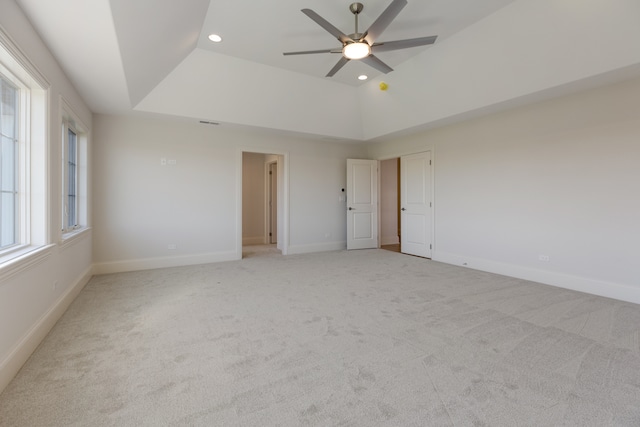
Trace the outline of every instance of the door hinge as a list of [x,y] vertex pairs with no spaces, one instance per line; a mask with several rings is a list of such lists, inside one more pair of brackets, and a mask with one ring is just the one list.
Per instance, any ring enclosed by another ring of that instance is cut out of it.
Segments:
[[432,165],[432,160],[430,160],[429,163],[429,165]]
[[432,244],[430,244],[430,251],[432,248]]
[[272,175],[272,171],[269,171],[269,175]]
[[271,231],[269,234],[269,237],[273,236],[272,235]]

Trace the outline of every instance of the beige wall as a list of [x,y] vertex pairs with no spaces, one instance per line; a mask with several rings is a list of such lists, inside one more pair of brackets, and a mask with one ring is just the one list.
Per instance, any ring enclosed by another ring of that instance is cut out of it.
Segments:
[[640,78],[624,82],[586,91],[371,146],[369,152],[372,157],[382,159],[431,149],[434,154],[434,242],[433,259],[631,301],[640,302],[640,247],[639,243],[640,193]]
[[[92,234],[90,228],[63,245],[61,238],[61,204],[62,198],[61,145],[61,115],[60,106],[62,98],[84,124],[91,135],[92,119],[91,113],[20,9],[13,1],[3,1],[0,7],[0,26],[15,43],[23,56],[40,72],[49,83],[47,109],[48,122],[44,134],[46,150],[33,150],[30,155],[35,158],[44,158],[45,168],[36,172],[44,174],[45,194],[34,196],[35,203],[30,206],[35,211],[32,220],[42,222],[39,228],[44,230],[39,255],[32,253],[10,263],[4,263],[0,269],[0,392],[15,374],[89,279],[91,275],[92,261]],[[89,194],[88,219],[87,224],[91,225],[91,194]],[[91,182],[90,168],[88,181]]]
[[[197,122],[97,115],[94,119],[94,237],[95,272],[108,272],[237,259],[241,253],[242,211],[258,209],[242,197],[242,152],[283,154],[283,181],[286,185],[288,204],[283,207],[283,216],[288,219],[288,253],[309,252],[344,248],[346,244],[346,219],[344,202],[339,202],[339,196],[346,183],[346,157],[362,157],[364,149],[359,146],[280,135],[262,131],[251,131],[202,125]],[[167,159],[168,164],[161,165],[162,158]]]

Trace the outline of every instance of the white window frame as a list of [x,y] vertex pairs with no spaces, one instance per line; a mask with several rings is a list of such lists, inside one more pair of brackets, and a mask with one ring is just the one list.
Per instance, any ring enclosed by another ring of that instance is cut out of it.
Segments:
[[[62,230],[63,234],[71,232],[80,228],[78,214],[79,210],[78,195],[79,184],[78,175],[78,142],[79,138],[78,133],[73,122],[69,120],[63,120],[62,125],[62,147],[61,151],[63,155],[62,168],[62,208]],[[73,151],[71,148],[70,134],[73,134]]]
[[[25,89],[21,83],[0,64],[0,78],[14,89],[16,93],[15,119],[17,123],[15,133],[11,136],[14,141],[14,158],[12,162],[13,182],[12,192],[14,192],[13,209],[12,242],[0,247],[0,251],[10,251],[14,248],[19,245],[22,240],[21,231],[21,192],[20,186],[22,179],[21,154],[24,146],[21,142],[23,139],[25,121],[24,113],[24,98],[29,98],[24,96]],[[4,134],[4,128],[0,126],[0,132],[4,138],[10,136]],[[2,163],[5,164],[5,160],[2,156]],[[4,223],[1,227],[5,228]]]
[[[61,243],[65,243],[82,232],[89,229],[88,216],[88,162],[89,134],[88,127],[83,123],[67,101],[61,95],[60,104],[61,142],[60,146],[61,154],[61,221]],[[69,172],[69,156],[68,133],[70,129],[76,134],[75,173],[75,212],[76,220],[74,224],[68,225],[68,210],[69,190],[68,180]]]
[[30,253],[42,255],[42,251],[35,251],[50,244],[50,237],[48,233],[48,181],[47,176],[48,142],[48,120],[49,90],[50,84],[17,46],[8,34],[0,27],[0,73],[19,89],[19,121],[18,188],[17,231],[15,244],[0,250],[0,280],[22,268],[25,264],[33,261],[33,257],[26,257]]

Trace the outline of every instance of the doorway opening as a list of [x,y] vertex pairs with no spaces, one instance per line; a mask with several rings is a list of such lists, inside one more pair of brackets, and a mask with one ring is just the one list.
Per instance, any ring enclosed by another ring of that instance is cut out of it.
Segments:
[[433,231],[432,169],[431,150],[380,161],[379,183],[380,193],[380,217],[379,229],[380,248],[431,259],[433,247],[432,241]]
[[380,233],[380,248],[396,252],[401,252],[401,227],[400,204],[400,158],[393,158],[380,161]]
[[242,151],[241,162],[241,203],[239,223],[239,246],[242,258],[252,257],[277,256],[285,254],[287,249],[286,240],[286,224],[285,207],[288,203],[285,183],[286,177],[286,154],[255,152]]

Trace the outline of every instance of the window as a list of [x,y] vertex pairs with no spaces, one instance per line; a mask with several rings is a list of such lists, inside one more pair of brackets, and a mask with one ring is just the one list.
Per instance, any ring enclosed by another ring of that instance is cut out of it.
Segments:
[[[0,267],[6,267],[6,262],[38,248],[46,246],[50,241],[47,231],[48,213],[46,209],[48,189],[47,182],[47,105],[49,84],[46,80],[13,42],[9,36],[0,27]],[[12,268],[20,268],[15,263],[0,272],[0,278]]]
[[68,232],[79,227],[78,220],[78,199],[77,195],[78,181],[78,167],[77,133],[70,123],[63,121],[63,134],[62,138],[63,142],[63,190],[63,232]]
[[19,90],[15,85],[2,75],[0,75],[0,89],[1,93],[0,112],[0,136],[1,140],[0,157],[0,223],[0,250],[10,247],[18,243],[19,218],[18,209],[18,176],[19,130],[18,126],[19,108],[18,98]]
[[74,231],[88,228],[88,186],[87,173],[88,151],[88,133],[87,128],[62,96],[60,100],[61,124],[61,151],[62,155],[61,172],[62,189],[61,210],[61,219],[62,241],[76,234]]

